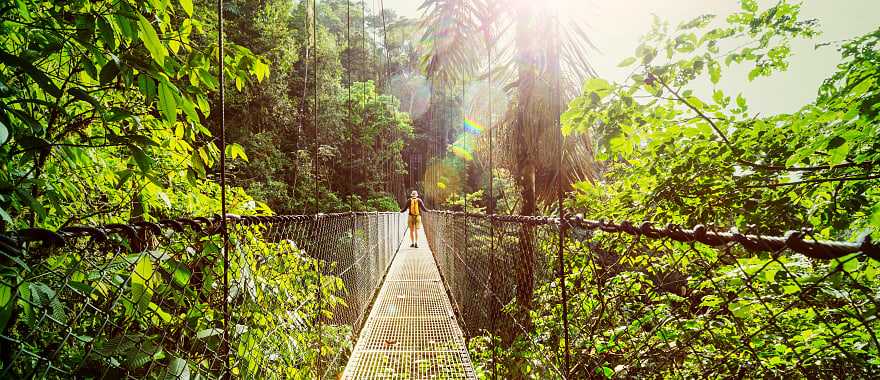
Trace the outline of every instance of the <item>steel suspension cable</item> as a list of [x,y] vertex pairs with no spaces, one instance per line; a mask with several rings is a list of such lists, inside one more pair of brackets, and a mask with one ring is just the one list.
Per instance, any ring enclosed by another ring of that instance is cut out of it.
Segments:
[[[379,0],[379,14],[382,15],[382,44],[385,51],[385,65],[383,69],[384,78],[382,80],[383,84],[382,88],[384,89],[388,86],[388,82],[391,77],[391,51],[388,47],[388,32],[385,20],[385,0]],[[394,183],[392,164],[393,162],[389,156],[386,164],[386,168],[388,177],[387,181],[390,182],[386,191],[395,192],[394,186],[395,182]]]
[[[351,36],[351,0],[346,0],[346,41],[348,65],[346,69],[347,85],[347,111],[346,126],[348,127],[349,139],[349,143],[346,150],[349,162],[349,195],[349,212],[353,212],[354,192],[354,186],[352,182],[352,178],[354,173],[353,157],[352,153],[354,141],[354,137],[352,125],[352,88],[351,71],[353,63],[351,57],[352,53]],[[354,244],[354,230],[352,225],[352,248]]]
[[319,111],[318,95],[319,89],[318,71],[319,69],[319,60],[317,42],[317,0],[312,0],[312,48],[314,52],[313,57],[314,68],[313,107],[313,165],[312,165],[314,180],[314,213],[319,213],[319,207],[318,198],[319,192],[319,170],[318,155],[319,137],[318,133]]
[[[308,9],[309,5],[308,0],[304,1],[304,19],[303,30],[307,36],[307,40],[305,46],[305,56],[303,61],[304,67],[304,72],[299,121],[295,138],[295,156],[297,163],[294,168],[295,172],[294,177],[294,192],[296,192],[299,174],[299,157],[300,139],[305,129],[306,116],[308,93],[309,65],[311,50],[308,37],[309,31]],[[304,214],[306,206],[302,205]]]
[[[379,101],[383,112],[388,111],[385,103],[381,101],[381,91],[384,90],[389,79],[388,68],[390,64],[388,53],[386,26],[384,3],[382,0],[378,0],[378,5],[380,13],[380,19],[382,23],[382,30],[384,36],[382,40],[382,50],[384,51],[385,61],[382,61],[382,55],[378,56],[379,66],[379,70],[376,74],[377,79],[376,92],[376,96]],[[389,192],[391,187],[391,160],[389,156],[385,154],[381,163],[384,172],[382,173],[383,181],[383,191]],[[383,138],[380,149],[387,149],[386,139]],[[373,0],[373,7],[376,8],[377,2]],[[379,43],[376,41],[374,46],[379,47]]]
[[[558,204],[558,218],[563,221],[565,217],[564,209],[563,172],[564,139],[561,130],[560,118],[562,110],[561,85],[561,66],[560,62],[561,44],[558,9],[554,15],[553,30],[552,60],[553,64],[554,81],[552,98],[553,102],[554,132],[557,137],[557,158],[556,189]],[[565,378],[570,377],[570,354],[568,304],[568,299],[566,285],[566,276],[564,252],[565,246],[566,223],[560,223],[558,231],[558,273],[560,284],[562,304],[564,353],[563,374]]]
[[[488,185],[489,193],[487,209],[489,214],[495,214],[494,175],[494,152],[493,139],[494,123],[493,74],[493,51],[494,43],[492,40],[491,30],[485,30],[488,60],[488,87],[489,91],[488,98],[488,117],[489,121],[488,126],[489,166],[489,183]],[[493,289],[495,281],[495,240],[495,223],[490,221],[490,261],[489,287]],[[492,375],[493,379],[498,379],[497,352],[495,345],[496,339],[492,337]],[[489,315],[492,332],[496,331],[496,319],[494,308],[490,309],[493,315]]]
[[232,371],[228,368],[230,351],[229,338],[229,322],[230,318],[228,306],[229,290],[228,278],[229,272],[229,237],[227,221],[226,196],[226,168],[225,164],[226,158],[225,109],[225,72],[224,55],[223,0],[217,0],[218,32],[219,89],[220,107],[220,175],[221,197],[221,229],[223,244],[223,289],[224,301],[222,306],[223,316],[223,341],[221,351],[224,361],[223,377],[229,379]]
[[[317,48],[317,0],[311,0],[311,6],[312,10],[311,14],[312,18],[311,28],[314,70],[313,105],[313,159],[312,163],[314,187],[313,200],[313,207],[316,219],[320,210],[319,205],[319,172],[318,153],[319,137],[318,133],[319,111],[318,95],[319,87],[318,73],[319,67],[319,60]],[[316,257],[317,277],[317,286],[316,293],[317,309],[315,319],[315,323],[317,326],[317,340],[316,373],[320,379],[321,375],[323,343],[322,330],[323,287],[322,280],[324,268],[323,262],[320,258]],[[313,235],[312,238],[319,237]]]
[[366,122],[368,110],[367,105],[367,79],[369,76],[366,71],[369,64],[369,56],[367,48],[367,28],[366,21],[367,15],[366,4],[366,0],[361,0],[362,20],[362,51],[364,55],[363,58],[361,77],[362,89],[362,117],[361,124],[358,129],[359,132]]

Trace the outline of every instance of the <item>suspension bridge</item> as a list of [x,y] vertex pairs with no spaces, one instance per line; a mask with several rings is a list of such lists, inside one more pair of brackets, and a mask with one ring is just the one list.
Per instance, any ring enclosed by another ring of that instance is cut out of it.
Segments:
[[[880,270],[880,247],[867,238],[856,242],[816,240],[808,229],[774,236],[709,226],[656,225],[640,221],[586,220],[562,208],[562,149],[556,149],[556,189],[559,196],[557,215],[495,215],[491,205],[488,214],[434,210],[426,211],[419,249],[402,247],[408,231],[401,213],[351,212],[330,214],[239,216],[227,213],[226,132],[223,112],[220,116],[220,215],[101,225],[68,226],[55,230],[32,228],[0,233],[0,378],[333,379],[416,379],[654,377],[747,377],[756,371],[781,377],[823,378],[832,377],[870,378],[879,376],[880,302],[874,283]],[[446,155],[448,131],[438,126],[441,142],[430,148],[433,156]],[[314,81],[313,138],[318,141],[318,81]],[[438,183],[445,174],[434,168],[424,171],[426,183]],[[219,4],[219,56],[224,56],[222,0]],[[305,45],[317,46],[316,8],[312,1],[312,40]],[[559,114],[561,103],[557,82],[550,106]],[[493,173],[492,129],[488,129],[489,173]],[[220,105],[225,103],[222,58],[220,62]],[[492,51],[488,48],[488,80],[491,88]],[[313,162],[318,162],[318,144],[313,144]],[[308,94],[308,65],[302,94]],[[316,180],[314,210],[319,210]],[[320,69],[314,56],[312,75]],[[388,172],[389,183],[401,183]]]
[[[550,217],[503,216],[427,211],[419,248],[401,248],[406,229],[401,213],[355,213],[291,216],[228,216],[229,246],[224,255],[219,216],[91,227],[68,227],[55,231],[29,229],[2,236],[2,259],[20,267],[18,283],[2,282],[15,302],[3,313],[2,372],[3,378],[153,378],[266,378],[431,379],[532,376],[546,378],[586,378],[610,364],[637,377],[651,371],[677,371],[685,365],[696,365],[707,374],[735,373],[741,369],[727,367],[726,356],[762,356],[763,339],[776,339],[777,349],[792,346],[808,332],[784,323],[792,309],[815,316],[831,329],[822,339],[832,344],[791,353],[802,363],[821,357],[849,358],[831,365],[828,371],[870,376],[878,368],[864,361],[877,343],[877,297],[861,284],[873,280],[857,266],[876,263],[879,248],[868,240],[859,243],[815,241],[802,231],[782,236],[759,236],[698,226],[689,228]],[[818,304],[817,291],[832,277],[840,277],[850,304]],[[709,328],[739,326],[743,337],[722,340]],[[684,334],[662,336],[665,324],[688,323]],[[852,338],[864,341],[862,352],[845,350],[840,343]],[[742,293],[727,293],[724,282],[742,283]],[[749,267],[753,255],[772,258],[758,267]],[[618,339],[618,349],[599,350]],[[812,262],[809,276],[798,275]]]

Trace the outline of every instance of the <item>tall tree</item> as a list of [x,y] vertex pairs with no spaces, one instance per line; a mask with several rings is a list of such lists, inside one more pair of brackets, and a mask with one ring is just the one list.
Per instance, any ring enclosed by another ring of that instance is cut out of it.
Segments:
[[[593,172],[592,155],[567,154],[564,170],[556,170],[556,158],[560,149],[557,125],[562,109],[554,104],[557,94],[562,101],[574,96],[582,79],[593,74],[585,51],[592,45],[577,23],[560,22],[561,15],[544,3],[518,0],[426,0],[422,6],[425,13],[423,41],[430,44],[424,59],[425,69],[429,77],[445,81],[453,81],[481,75],[487,68],[485,49],[496,46],[498,60],[492,71],[508,92],[510,100],[505,116],[497,126],[508,166],[512,169],[522,198],[521,215],[535,215],[538,211],[538,199],[555,200],[555,186],[538,186],[563,181],[567,185],[579,179],[590,179]],[[536,261],[533,228],[525,227],[519,233],[520,249],[517,298],[523,308],[530,309],[533,290],[531,280]],[[564,149],[570,151],[590,145],[588,134],[566,142]],[[536,36],[553,36],[553,44]],[[557,173],[564,173],[565,179],[556,178]]]

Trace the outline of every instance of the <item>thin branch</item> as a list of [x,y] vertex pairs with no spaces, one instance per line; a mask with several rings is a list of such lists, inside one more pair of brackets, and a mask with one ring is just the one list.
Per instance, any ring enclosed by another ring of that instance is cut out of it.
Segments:
[[732,152],[736,153],[737,149],[732,144],[726,136],[720,129],[714,121],[706,115],[698,108],[689,102],[680,95],[678,91],[672,89],[661,77],[649,72],[649,74],[655,79],[666,89],[676,97],[680,101],[702,118],[706,120]]
[[[876,164],[875,162],[855,163],[851,163],[836,165],[830,165],[807,167],[792,167],[761,164],[739,158],[735,158],[737,163],[757,169],[780,171],[798,172],[826,170],[853,167],[860,167],[868,169],[872,168]],[[653,76],[664,88],[675,96],[677,100],[684,104],[698,115],[698,117],[706,121],[723,141],[726,146],[736,155],[738,150],[721,130],[719,126],[716,124],[715,120],[724,120],[710,117],[680,95],[678,91],[674,90],[661,78],[651,73],[649,75]]]
[[743,189],[762,188],[772,188],[788,186],[792,186],[804,184],[815,183],[837,182],[858,181],[863,181],[880,179],[880,174],[876,175],[853,177],[841,177],[831,178],[811,179],[786,183],[776,183],[760,185],[740,186],[738,187]]

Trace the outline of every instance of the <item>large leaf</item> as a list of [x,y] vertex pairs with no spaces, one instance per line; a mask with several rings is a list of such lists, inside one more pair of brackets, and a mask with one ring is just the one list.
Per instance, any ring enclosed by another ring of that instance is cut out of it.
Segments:
[[111,83],[115,78],[119,72],[119,67],[115,61],[112,60],[105,64],[102,68],[99,75],[100,81],[102,85],[106,85]]
[[191,17],[193,13],[193,5],[192,0],[179,0],[179,2],[184,11],[187,15]]
[[159,87],[159,110],[167,121],[171,123],[176,122],[177,112],[177,106],[175,92],[171,84],[166,81],[161,81]]
[[149,256],[145,254],[138,261],[131,276],[131,302],[136,305],[138,313],[143,313],[147,308],[153,295],[153,291],[149,285],[153,276],[153,264]]
[[189,366],[187,363],[187,361],[181,358],[173,358],[169,364],[166,376],[165,377],[166,380],[189,380],[191,375]]
[[11,314],[12,308],[14,301],[12,294],[12,288],[4,284],[0,283],[0,332],[3,332]]
[[144,173],[146,173],[150,171],[153,165],[154,161],[145,153],[141,147],[134,145],[129,145],[129,148],[132,154],[132,156],[140,170]]
[[0,147],[8,141],[11,134],[8,128],[1,118],[0,121]]
[[163,45],[151,23],[145,18],[139,14],[138,24],[140,29],[138,35],[150,53],[153,58],[160,66],[164,65],[164,61],[168,54],[166,47]]

